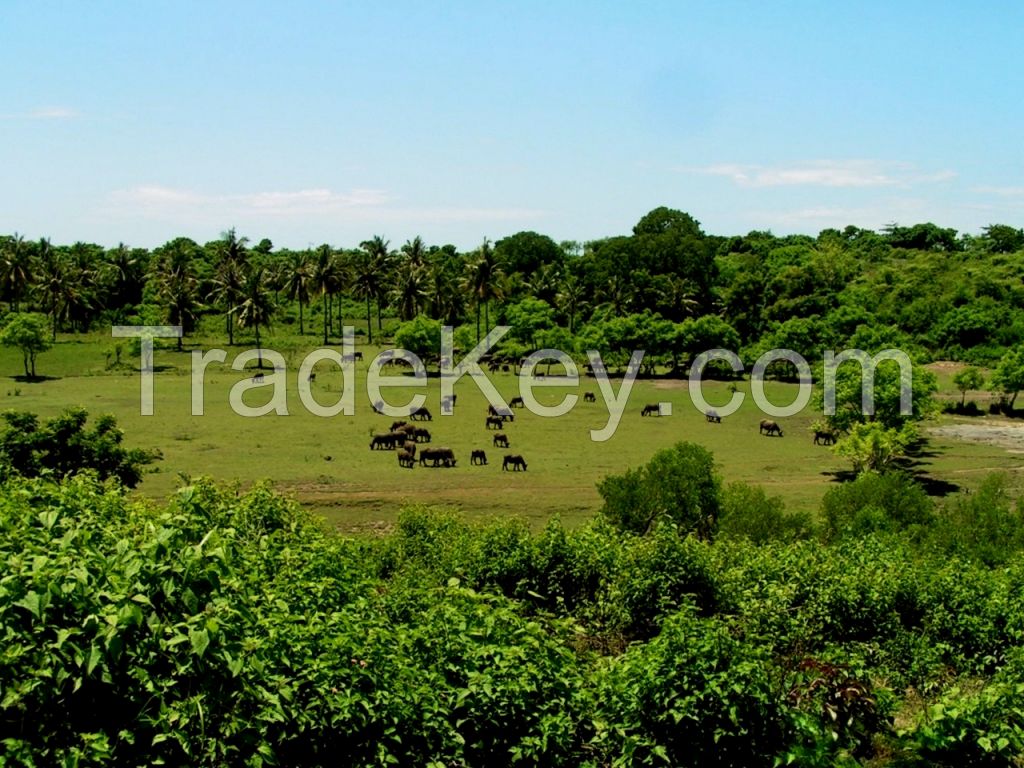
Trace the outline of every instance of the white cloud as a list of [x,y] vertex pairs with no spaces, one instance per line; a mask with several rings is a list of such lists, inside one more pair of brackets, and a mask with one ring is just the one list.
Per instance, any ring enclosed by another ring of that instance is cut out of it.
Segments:
[[47,120],[64,120],[71,119],[81,116],[77,110],[65,107],[54,106],[36,109],[28,113],[27,117],[32,119]]
[[234,221],[272,217],[283,219],[307,219],[329,216],[338,221],[422,222],[503,221],[533,218],[544,215],[541,211],[523,208],[400,206],[386,191],[373,189],[355,189],[341,194],[325,187],[293,191],[274,191],[234,194],[211,194],[160,185],[143,185],[111,193],[106,213],[178,221]]
[[687,172],[728,178],[739,186],[747,188],[759,188],[789,186],[814,186],[836,188],[862,188],[908,186],[918,183],[935,183],[956,178],[955,172],[946,170],[925,174],[920,173],[907,163],[889,163],[873,160],[820,160],[802,162],[787,166],[769,166],[753,164],[715,164],[703,167],[681,169]]
[[983,185],[970,188],[972,192],[983,194],[995,195],[1001,197],[1024,197],[1024,186],[1007,186]]
[[80,112],[72,108],[60,106],[48,106],[39,108],[23,113],[16,113],[0,114],[0,119],[9,120],[69,120],[77,118],[81,116]]

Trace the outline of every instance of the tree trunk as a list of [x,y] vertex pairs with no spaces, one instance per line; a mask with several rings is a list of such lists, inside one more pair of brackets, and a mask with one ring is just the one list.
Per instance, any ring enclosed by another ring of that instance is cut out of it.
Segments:
[[376,303],[377,313],[378,331],[382,331],[382,302],[378,299]]
[[263,370],[262,351],[260,341],[260,336],[259,323],[257,323],[255,327],[255,335],[256,345],[257,349],[258,369]]
[[322,303],[324,315],[323,322],[323,343],[326,347],[328,343],[328,298],[326,292],[322,290]]
[[305,334],[304,333],[303,303],[301,296],[299,299],[299,312],[300,332],[300,336]]
[[35,352],[30,353],[31,371],[31,376],[34,380],[36,378],[35,359]]
[[481,309],[480,303],[477,301],[476,314],[476,334],[477,342],[479,343],[481,338],[480,331]]
[[344,331],[342,298],[340,294],[336,298],[337,310],[337,314],[338,334],[343,335]]
[[367,296],[366,301],[366,312],[368,339],[368,343],[372,345],[373,344],[372,329],[371,311],[370,302],[370,298],[371,297]]
[[29,360],[29,354],[26,350],[23,353],[23,362],[26,379],[30,377]]

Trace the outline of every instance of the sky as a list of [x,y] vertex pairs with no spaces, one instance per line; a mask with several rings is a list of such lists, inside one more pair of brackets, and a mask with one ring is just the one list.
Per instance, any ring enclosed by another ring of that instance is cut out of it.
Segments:
[[577,242],[628,233],[645,212],[662,205],[688,212],[711,234],[810,233],[851,224],[872,229],[927,221],[973,233],[994,222],[1024,227],[1024,2],[898,2],[600,2],[232,2],[57,2],[0,0],[0,233],[150,247],[183,235],[205,243],[232,226],[255,242],[267,236],[279,247],[302,248],[323,243],[350,248],[378,233],[397,245],[415,236],[465,249],[526,229]]

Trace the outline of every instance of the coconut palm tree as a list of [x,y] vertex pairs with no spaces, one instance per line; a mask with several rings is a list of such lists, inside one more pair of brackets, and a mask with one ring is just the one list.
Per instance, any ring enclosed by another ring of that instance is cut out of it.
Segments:
[[59,322],[64,318],[65,311],[61,300],[69,280],[67,267],[60,255],[52,246],[48,238],[42,238],[39,242],[37,249],[37,254],[39,269],[39,277],[36,286],[41,298],[41,302],[51,318],[51,327],[52,341],[55,342]]
[[224,311],[226,327],[230,345],[234,345],[234,325],[237,307],[242,299],[248,256],[246,246],[249,238],[237,237],[236,229],[232,228],[223,233],[217,245],[218,258],[212,283],[212,299]]
[[381,292],[381,275],[378,270],[376,262],[370,252],[366,250],[360,250],[355,256],[352,263],[353,272],[352,276],[354,293],[359,297],[365,299],[366,305],[366,317],[368,337],[368,343],[373,344],[371,317],[371,300]]
[[117,247],[107,252],[99,274],[105,286],[108,307],[115,308],[136,305],[141,301],[145,278],[145,268],[140,252],[129,249],[124,243],[120,243]]
[[483,242],[467,265],[467,271],[465,287],[473,296],[476,309],[477,341],[481,338],[480,329],[481,309],[484,313],[485,325],[488,331],[490,327],[489,320],[489,303],[496,295],[496,288],[497,282],[502,273],[489,240],[485,237]]
[[260,334],[261,327],[269,327],[271,319],[276,309],[268,289],[266,269],[262,267],[252,266],[246,270],[242,286],[241,301],[235,309],[240,327],[253,330],[255,334],[255,341],[257,350],[258,368],[263,368]]
[[416,236],[413,240],[407,242],[401,247],[400,252],[407,262],[419,267],[424,265],[427,250],[424,242],[420,236]]
[[392,303],[397,307],[400,319],[406,321],[413,319],[419,312],[424,299],[426,295],[427,273],[424,266],[411,260],[407,260],[400,264],[395,273],[395,280],[390,294]]
[[323,324],[323,344],[327,346],[331,317],[329,302],[332,295],[340,289],[341,273],[338,261],[330,245],[324,243],[316,251],[315,257],[311,264],[309,281],[311,289],[320,295],[322,304]]
[[574,275],[570,273],[563,278],[560,289],[556,298],[556,302],[568,318],[569,334],[575,333],[575,319],[585,297],[585,291],[583,286]]
[[32,255],[29,247],[25,242],[23,236],[16,233],[11,237],[6,239],[0,258],[0,283],[9,300],[11,311],[17,312],[19,308],[19,302],[27,293],[32,283]]
[[458,273],[448,268],[447,264],[441,259],[435,259],[430,267],[427,276],[425,290],[431,316],[448,324],[453,324],[462,313],[464,306],[464,294],[458,278]]
[[297,251],[290,254],[289,258],[283,266],[282,279],[282,284],[286,297],[290,300],[297,300],[299,307],[299,313],[300,335],[304,335],[304,306],[309,301],[312,282],[312,270],[309,253],[305,251]]
[[377,302],[377,314],[378,330],[382,330],[382,310],[387,291],[385,275],[391,270],[393,255],[389,248],[389,241],[385,240],[380,235],[376,235],[370,240],[362,242],[360,246],[368,255],[378,274],[378,278],[375,283],[375,290],[372,298]]
[[[195,260],[198,247],[184,238],[179,238],[158,249],[157,276],[159,297],[166,309],[168,320],[171,324],[182,326],[182,335],[192,332],[196,327],[201,306],[198,296],[198,279]],[[177,336],[177,350],[182,351],[182,336]]]

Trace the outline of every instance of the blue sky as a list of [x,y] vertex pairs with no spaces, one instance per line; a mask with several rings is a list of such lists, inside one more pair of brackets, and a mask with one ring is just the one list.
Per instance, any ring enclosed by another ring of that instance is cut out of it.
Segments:
[[180,234],[205,242],[231,226],[253,239],[269,237],[279,246],[299,247],[326,242],[347,248],[379,232],[396,245],[413,236],[466,248],[527,228],[561,239],[585,240],[626,233],[646,211],[661,204],[691,212],[711,234],[741,234],[753,229],[815,233],[829,226],[933,222],[974,232],[990,222],[1024,226],[1024,58],[1024,3],[999,0],[975,7],[953,2],[516,2],[290,2],[0,2],[0,230],[67,242],[75,240],[154,246]]

